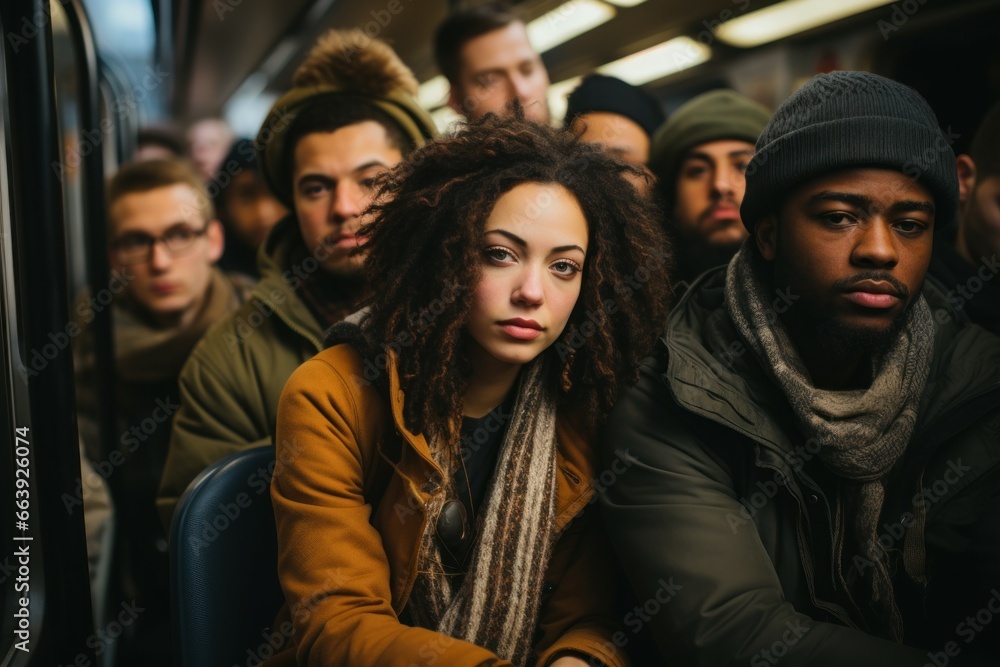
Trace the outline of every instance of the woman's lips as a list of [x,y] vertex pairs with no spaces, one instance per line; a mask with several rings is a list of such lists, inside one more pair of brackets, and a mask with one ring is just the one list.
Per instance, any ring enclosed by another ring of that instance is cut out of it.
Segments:
[[543,328],[538,323],[531,320],[524,320],[518,318],[505,321],[499,323],[501,328],[511,337],[520,340],[532,340],[540,336],[543,332]]

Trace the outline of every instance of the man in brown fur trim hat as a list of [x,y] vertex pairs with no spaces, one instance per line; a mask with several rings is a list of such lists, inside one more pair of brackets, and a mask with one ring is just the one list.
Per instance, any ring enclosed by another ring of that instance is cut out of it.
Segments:
[[272,442],[278,398],[287,378],[297,366],[321,350],[324,330],[358,309],[367,292],[361,273],[362,256],[356,252],[361,214],[371,201],[373,179],[436,134],[432,119],[416,104],[417,80],[387,44],[356,32],[331,31],[321,38],[293,78],[293,88],[275,103],[259,132],[256,143],[263,176],[277,197],[293,212],[275,226],[261,248],[257,263],[263,278],[245,306],[218,324],[195,349],[180,376],[181,409],[177,413],[157,502],[162,518],[168,524],[179,496],[202,469],[231,453]]

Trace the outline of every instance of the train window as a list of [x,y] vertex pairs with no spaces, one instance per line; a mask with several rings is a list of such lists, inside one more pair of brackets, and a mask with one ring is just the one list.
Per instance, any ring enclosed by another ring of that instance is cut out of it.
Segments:
[[82,50],[74,42],[67,16],[62,4],[54,0],[50,2],[53,46],[53,67],[61,159],[52,165],[63,191],[64,218],[66,223],[69,276],[69,294],[78,294],[86,282],[85,228],[84,171],[87,167],[84,156],[95,150],[100,150],[103,139],[99,129],[81,128],[79,103],[81,95],[76,56]]

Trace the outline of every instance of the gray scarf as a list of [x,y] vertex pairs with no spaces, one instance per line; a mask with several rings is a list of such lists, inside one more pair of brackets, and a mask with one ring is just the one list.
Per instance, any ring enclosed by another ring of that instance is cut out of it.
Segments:
[[[517,666],[530,664],[542,588],[554,537],[556,482],[555,395],[545,387],[544,361],[540,358],[522,372],[511,420],[504,436],[497,465],[478,526],[469,566],[461,586],[453,591],[443,565],[435,531],[437,518],[447,497],[457,497],[450,481],[448,494],[439,494],[428,505],[428,519],[421,545],[417,577],[408,606],[416,624],[485,647]],[[455,453],[435,444],[431,452],[449,480],[454,479]]]
[[[726,307],[733,323],[785,395],[804,434],[820,443],[819,456],[829,470],[855,483],[848,493],[858,513],[854,522],[856,539],[861,549],[867,549],[874,568],[872,599],[888,620],[895,639],[901,639],[902,625],[887,565],[888,555],[878,542],[877,525],[885,497],[884,480],[909,443],[918,414],[919,403],[929,371],[935,329],[929,307],[921,294],[910,308],[902,331],[887,352],[872,360],[873,380],[867,389],[832,391],[816,389],[783,324],[771,314],[770,291],[760,259],[745,245],[728,266],[725,290]],[[845,521],[837,504],[836,529],[836,558],[839,565],[842,557]],[[839,576],[844,583],[842,567]]]

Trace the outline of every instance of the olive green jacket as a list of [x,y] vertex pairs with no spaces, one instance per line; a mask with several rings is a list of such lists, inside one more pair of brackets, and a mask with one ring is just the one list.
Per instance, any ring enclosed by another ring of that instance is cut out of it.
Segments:
[[288,216],[275,226],[265,241],[258,258],[262,277],[247,302],[209,330],[192,352],[179,375],[180,407],[175,417],[166,461],[156,501],[162,519],[168,528],[177,501],[192,480],[206,467],[232,453],[272,442],[275,429],[278,400],[287,379],[297,367],[322,349],[323,328],[297,292],[305,268],[291,265],[288,258],[295,245],[302,243],[295,216]]
[[[976,630],[964,620],[985,608],[1000,609],[1000,338],[946,315],[947,299],[930,284],[923,290],[937,323],[933,359],[913,439],[888,480],[878,535],[893,559],[895,596],[904,620],[904,646],[889,640],[881,622],[874,621],[863,592],[870,589],[870,577],[858,581],[853,602],[836,575],[833,523],[838,512],[843,482],[824,469],[815,447],[796,425],[786,399],[733,326],[724,306],[724,267],[701,276],[676,306],[655,355],[644,362],[639,382],[618,402],[601,446],[605,462],[625,449],[637,462],[601,495],[609,533],[640,603],[647,601],[640,626],[648,623],[668,664],[713,666],[736,665],[830,666],[956,664],[955,657],[997,656],[999,622]],[[870,575],[873,567],[855,547],[844,549],[843,571]],[[662,581],[672,581],[679,589],[669,601],[652,605]]]

